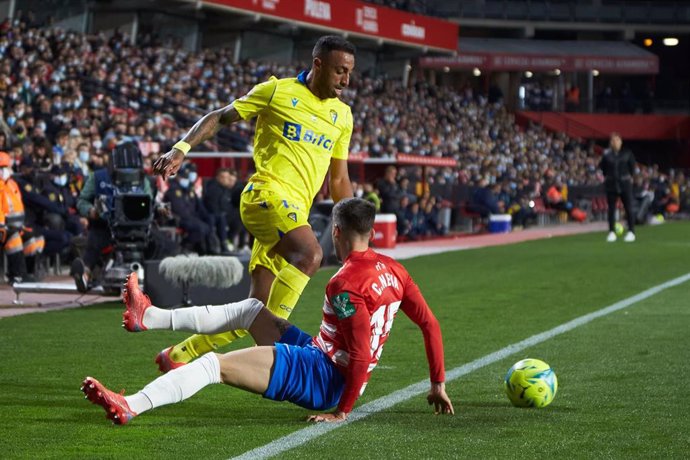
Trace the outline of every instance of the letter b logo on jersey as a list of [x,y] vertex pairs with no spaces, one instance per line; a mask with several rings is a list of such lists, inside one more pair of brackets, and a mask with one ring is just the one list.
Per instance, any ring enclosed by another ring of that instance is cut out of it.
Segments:
[[283,136],[288,139],[292,141],[300,141],[301,136],[301,132],[302,126],[299,124],[291,122],[285,122],[283,130]]

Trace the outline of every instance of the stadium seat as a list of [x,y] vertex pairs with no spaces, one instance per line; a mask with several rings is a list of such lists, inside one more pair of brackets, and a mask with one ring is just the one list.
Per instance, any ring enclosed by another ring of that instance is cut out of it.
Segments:
[[459,207],[460,222],[459,225],[464,228],[470,233],[476,233],[480,231],[484,228],[484,224],[483,219],[479,213],[475,212],[469,210],[469,204],[466,200],[465,202],[461,203]]
[[557,222],[557,212],[555,209],[547,208],[545,205],[544,200],[540,197],[538,197],[533,200],[534,202],[534,211],[537,215],[537,221],[538,225],[543,226],[548,224],[552,224]]

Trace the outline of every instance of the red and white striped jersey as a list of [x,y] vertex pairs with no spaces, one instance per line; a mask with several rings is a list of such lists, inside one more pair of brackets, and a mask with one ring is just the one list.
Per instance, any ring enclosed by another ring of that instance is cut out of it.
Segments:
[[369,379],[371,372],[377,365],[397,312],[401,310],[422,329],[432,382],[444,382],[444,361],[441,331],[437,321],[417,287],[403,266],[394,260],[369,249],[363,252],[352,252],[341,268],[331,279],[327,286],[320,332],[313,340],[315,345],[329,356],[345,377],[346,385],[338,407],[342,412],[350,412],[356,400],[363,392]]

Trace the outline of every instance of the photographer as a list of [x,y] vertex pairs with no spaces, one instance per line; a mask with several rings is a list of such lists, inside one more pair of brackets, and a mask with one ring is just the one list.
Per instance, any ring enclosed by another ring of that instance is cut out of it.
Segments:
[[[93,282],[92,271],[102,262],[103,256],[115,252],[117,242],[113,237],[113,225],[120,223],[112,220],[118,217],[115,207],[116,196],[127,195],[135,196],[146,195],[150,196],[150,203],[153,203],[154,195],[150,182],[145,177],[141,152],[134,143],[124,143],[112,150],[108,167],[96,171],[88,177],[77,201],[77,208],[80,215],[89,219],[87,244],[82,258],[77,258],[73,261],[70,274],[74,279],[79,292],[88,292]],[[165,250],[171,253],[176,251],[171,242],[166,241],[157,234],[149,237],[152,216],[143,216],[140,220],[146,223],[146,228],[137,229],[146,236],[137,233],[135,244],[139,243],[146,248],[148,254],[158,251],[162,245],[168,245]]]

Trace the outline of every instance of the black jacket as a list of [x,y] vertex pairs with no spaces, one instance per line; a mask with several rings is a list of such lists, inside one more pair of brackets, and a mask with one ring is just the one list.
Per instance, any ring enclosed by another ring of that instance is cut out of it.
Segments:
[[203,201],[206,208],[210,213],[218,215],[223,214],[227,214],[232,206],[231,201],[231,190],[222,186],[216,179],[211,179],[204,185]]
[[635,168],[635,159],[632,153],[629,149],[623,148],[616,154],[611,148],[605,150],[600,163],[600,167],[605,177],[605,187],[607,192],[611,192],[620,193],[623,186],[627,186],[632,184],[632,179]]

